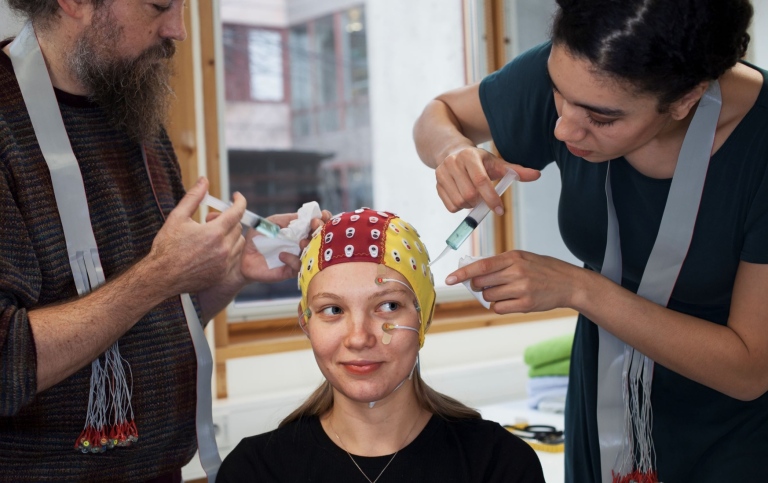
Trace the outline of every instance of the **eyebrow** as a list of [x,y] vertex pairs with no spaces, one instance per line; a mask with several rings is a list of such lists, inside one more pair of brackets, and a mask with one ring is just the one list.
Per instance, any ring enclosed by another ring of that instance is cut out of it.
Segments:
[[[407,295],[410,293],[405,289],[397,288],[389,289],[376,292],[367,298],[370,300],[376,298],[378,298],[397,293],[403,293]],[[321,292],[313,296],[311,300],[313,301],[317,299],[322,297],[337,300],[342,300],[342,297],[336,294],[327,292]]]
[[[616,109],[604,107],[594,106],[586,104],[580,103],[572,103],[572,104],[593,112],[610,117],[621,117],[626,115],[625,111],[621,109]],[[549,76],[550,82],[552,86],[556,91],[561,92],[559,88],[555,84],[550,75]]]
[[315,294],[312,298],[311,300],[313,301],[318,298],[329,298],[337,300],[341,300],[341,297],[335,294],[326,292],[320,292],[322,293]]
[[398,294],[402,293],[408,295],[411,293],[403,288],[395,288],[393,289],[389,289],[377,292],[369,297],[369,299],[377,298],[387,296],[393,294]]

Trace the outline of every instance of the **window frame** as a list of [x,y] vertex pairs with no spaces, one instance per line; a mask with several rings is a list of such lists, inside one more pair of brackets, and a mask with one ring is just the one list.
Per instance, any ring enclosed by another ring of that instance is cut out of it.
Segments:
[[[224,60],[220,42],[214,40],[221,35],[222,28],[216,0],[198,0],[195,19],[186,18],[197,28],[188,28],[191,37],[183,45],[177,63],[176,93],[179,100],[174,107],[169,132],[175,145],[186,184],[191,185],[199,173],[208,173],[211,195],[220,197],[223,190],[221,155],[221,128],[219,120],[224,97],[222,76],[217,70],[217,60]],[[309,348],[309,342],[298,328],[295,317],[276,316],[264,318],[243,316],[239,322],[230,322],[226,309],[214,317],[212,325],[214,355],[216,366],[216,392],[218,399],[227,397],[226,374],[226,362],[233,359]],[[437,333],[535,321],[575,315],[571,309],[558,309],[540,313],[499,315],[485,309],[475,300],[457,300],[449,295],[438,299],[430,333]],[[474,48],[474,52],[484,50],[488,72],[498,69],[506,62],[505,51],[508,41],[505,30],[504,11],[504,0],[461,0],[464,16],[465,51],[468,59],[473,51],[469,46],[478,41],[469,37],[476,34],[475,27],[468,28],[468,19],[483,18],[485,27],[485,49]],[[513,195],[510,190],[503,197],[507,212],[505,217],[495,217],[492,241],[497,253],[514,249],[514,212],[512,204]],[[197,106],[198,116],[189,116],[189,105]],[[467,61],[467,81],[474,78],[471,67]],[[189,136],[190,131],[203,134]],[[200,125],[196,126],[194,119],[198,119]],[[194,58],[199,54],[199,62]]]

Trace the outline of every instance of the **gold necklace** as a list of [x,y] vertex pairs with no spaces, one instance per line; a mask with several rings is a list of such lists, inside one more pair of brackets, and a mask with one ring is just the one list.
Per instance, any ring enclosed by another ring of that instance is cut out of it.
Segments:
[[334,428],[332,421],[332,417],[328,418],[329,425],[339,442],[342,449],[343,449],[360,472],[369,483],[376,483],[381,477],[385,471],[392,462],[399,452],[406,444],[409,438],[416,426],[420,418],[419,415],[400,447],[392,456],[385,466],[373,481],[369,478],[346,448],[341,438]]

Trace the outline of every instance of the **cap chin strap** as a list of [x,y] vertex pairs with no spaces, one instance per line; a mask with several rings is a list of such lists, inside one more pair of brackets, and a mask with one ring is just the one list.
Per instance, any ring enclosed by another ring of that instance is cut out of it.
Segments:
[[[404,286],[413,294],[415,302],[414,302],[417,313],[420,312],[420,308],[417,297],[413,289],[407,284],[400,280],[392,278],[385,278],[382,276],[385,270],[384,265],[379,265],[379,275],[375,280],[376,284],[380,285],[386,282],[395,282]],[[382,336],[382,343],[386,345],[390,344],[392,337],[389,331],[397,329],[411,330],[419,334],[419,329],[412,327],[389,323],[382,323],[382,329],[384,333]],[[397,390],[404,384],[406,380],[411,380],[415,370],[419,365],[419,356],[417,352],[416,359],[414,365],[407,378],[400,382],[392,392],[388,396],[395,392]],[[371,401],[369,404],[369,408],[373,408],[377,401]]]
[[[418,329],[412,327],[404,326],[388,323],[384,323],[381,328],[386,332],[382,337],[382,343],[386,345],[391,339],[391,334],[387,333],[388,330],[403,329],[411,330],[418,333]],[[310,309],[307,309],[298,316],[299,324],[302,330],[309,338],[309,335],[306,329],[306,325],[311,313]],[[419,365],[419,356],[417,352],[416,359],[414,365],[407,378],[400,382],[396,387],[389,395],[393,393],[403,385],[406,380],[411,380],[414,372]],[[373,408],[377,401],[372,401],[368,403],[369,408]]]
[[[395,388],[394,390],[384,397],[388,397],[391,395],[401,387],[407,380],[411,380],[415,370],[419,367],[420,369],[419,360],[419,354],[417,353],[416,359],[414,365],[411,370],[408,377],[402,380]],[[369,409],[372,409],[379,400],[375,400],[377,401],[372,401],[368,403]]]

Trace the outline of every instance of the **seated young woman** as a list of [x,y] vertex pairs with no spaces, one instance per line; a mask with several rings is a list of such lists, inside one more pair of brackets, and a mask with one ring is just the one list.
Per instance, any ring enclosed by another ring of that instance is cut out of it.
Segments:
[[435,292],[427,251],[412,226],[392,213],[362,209],[335,216],[317,231],[302,255],[299,282],[301,293],[299,323],[309,339],[319,367],[326,379],[307,401],[282,421],[277,430],[244,439],[227,457],[219,470],[217,482],[431,482],[544,482],[540,462],[531,447],[494,422],[483,420],[478,412],[430,388],[420,377],[418,356],[433,315]]

